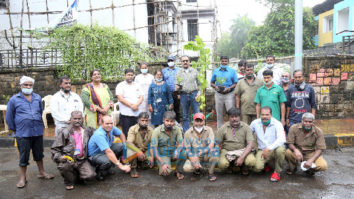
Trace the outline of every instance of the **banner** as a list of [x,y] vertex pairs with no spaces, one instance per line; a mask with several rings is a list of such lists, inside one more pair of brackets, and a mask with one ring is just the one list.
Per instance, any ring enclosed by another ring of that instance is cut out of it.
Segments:
[[65,10],[62,13],[55,21],[55,22],[50,24],[49,27],[54,29],[65,25],[70,26],[77,21],[78,12],[77,5],[78,0],[73,0],[72,4]]

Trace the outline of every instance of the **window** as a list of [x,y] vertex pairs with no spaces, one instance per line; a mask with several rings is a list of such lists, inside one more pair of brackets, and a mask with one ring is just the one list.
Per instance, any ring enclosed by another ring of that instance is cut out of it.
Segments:
[[0,10],[2,8],[6,8],[6,0],[0,0]]
[[341,32],[345,30],[349,30],[349,8],[347,8],[340,10],[338,13],[338,22],[337,33]]
[[186,0],[187,3],[196,2],[198,1],[196,0]]
[[188,26],[188,41],[193,41],[195,40],[195,36],[198,35],[198,20],[196,19],[189,19],[191,20],[187,20]]
[[329,15],[331,16],[324,17],[323,20],[323,33],[325,33],[329,32],[333,30],[333,15]]

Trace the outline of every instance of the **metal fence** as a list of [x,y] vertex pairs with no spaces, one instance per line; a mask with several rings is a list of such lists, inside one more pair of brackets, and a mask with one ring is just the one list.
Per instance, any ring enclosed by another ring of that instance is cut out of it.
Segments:
[[60,52],[56,49],[36,49],[30,48],[32,49],[23,49],[22,51],[18,50],[0,50],[0,70],[15,68],[21,68],[42,67],[53,67],[58,65],[62,65],[62,61]]

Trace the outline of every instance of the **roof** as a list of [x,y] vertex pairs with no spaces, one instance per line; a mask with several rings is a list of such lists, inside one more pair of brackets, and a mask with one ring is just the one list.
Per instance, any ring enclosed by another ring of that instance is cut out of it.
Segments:
[[344,0],[326,0],[326,1],[313,7],[313,9],[312,10],[314,15],[317,16],[320,14],[328,11],[334,9],[334,5]]

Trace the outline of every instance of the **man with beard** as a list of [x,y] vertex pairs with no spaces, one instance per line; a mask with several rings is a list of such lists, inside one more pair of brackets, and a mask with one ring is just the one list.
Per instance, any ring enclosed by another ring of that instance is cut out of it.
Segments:
[[71,92],[71,79],[67,76],[62,76],[59,81],[59,85],[60,89],[57,93],[54,94],[51,100],[50,107],[51,114],[54,119],[55,123],[55,133],[56,137],[58,135],[58,131],[60,128],[64,128],[68,127],[69,123],[69,120],[73,111],[79,111],[83,112],[83,104],[81,100],[80,96],[73,92]]
[[286,151],[285,156],[289,164],[289,168],[286,174],[290,175],[297,171],[297,165],[299,162],[306,161],[304,165],[307,170],[306,173],[313,176],[315,172],[320,171],[324,171],[328,169],[328,165],[322,156],[322,151],[326,149],[326,145],[324,137],[322,130],[314,125],[315,118],[313,114],[309,113],[304,113],[302,116],[302,123],[296,124],[291,127],[289,133],[287,140],[289,147]]
[[251,130],[249,126],[245,123],[240,121],[240,110],[236,108],[231,108],[228,112],[229,121],[226,123],[218,130],[216,142],[218,142],[221,149],[221,153],[218,165],[219,168],[223,170],[233,166],[241,167],[241,171],[242,175],[248,175],[250,169],[254,167],[255,163],[255,159],[254,155],[251,151],[254,145],[254,138]]
[[266,163],[274,160],[275,169],[270,179],[271,181],[276,182],[280,181],[280,173],[282,170],[285,154],[285,150],[284,145],[285,141],[285,136],[284,129],[282,125],[279,121],[272,117],[272,109],[266,106],[261,108],[261,118],[253,121],[250,126],[253,133],[255,133],[257,138],[257,146],[258,144],[256,155],[256,163],[254,168],[254,172],[261,172],[264,168]]
[[127,142],[128,143],[135,147],[140,151],[134,152],[130,149],[128,149],[127,154],[129,156],[133,156],[135,152],[136,154],[137,158],[134,158],[131,162],[131,169],[130,176],[133,178],[138,178],[139,176],[137,170],[138,166],[144,169],[147,169],[146,165],[150,164],[149,163],[147,155],[147,152],[153,131],[153,128],[149,127],[148,124],[149,118],[149,114],[146,112],[141,112],[138,116],[138,124],[135,125],[130,128],[128,133]]
[[267,70],[263,72],[264,83],[265,85],[261,87],[257,90],[256,96],[254,102],[257,104],[256,107],[257,118],[261,117],[260,116],[260,109],[263,107],[267,106],[271,108],[272,112],[272,116],[276,119],[281,122],[284,127],[285,123],[285,114],[286,110],[285,107],[286,97],[282,88],[279,86],[273,83],[273,71],[269,70]]
[[171,163],[172,161],[176,161],[176,170],[175,174],[178,180],[184,180],[183,170],[183,166],[185,162],[186,158],[185,151],[183,147],[183,139],[181,130],[175,125],[175,120],[176,114],[171,111],[166,111],[163,116],[163,124],[154,129],[151,140],[150,146],[151,164],[151,168],[156,160],[159,168],[159,175],[166,176],[172,174]]
[[261,87],[263,85],[263,81],[254,76],[254,65],[249,63],[246,64],[245,73],[245,78],[239,81],[236,87],[236,92],[235,90],[236,96],[236,108],[241,108],[241,117],[242,121],[249,125],[252,121],[256,119],[256,106],[254,102],[255,97],[257,92],[257,89]]
[[51,148],[52,157],[53,161],[57,164],[59,170],[64,179],[65,188],[68,190],[74,189],[74,184],[76,179],[85,180],[89,180],[95,177],[96,173],[91,165],[88,160],[88,149],[87,147],[89,139],[93,133],[95,129],[88,127],[83,127],[83,117],[81,111],[74,111],[71,113],[71,117],[69,121],[69,126],[64,128],[59,129],[58,134]]
[[129,128],[137,123],[137,117],[139,113],[139,107],[143,101],[143,94],[141,90],[141,89],[137,83],[133,81],[134,79],[134,73],[133,69],[129,69],[131,68],[125,70],[125,81],[120,82],[117,86],[116,89],[116,95],[117,95],[120,114],[120,122],[124,134],[126,138],[127,137]]
[[209,181],[215,181],[216,179],[214,172],[214,168],[217,163],[219,155],[219,150],[214,149],[214,134],[212,128],[205,126],[205,116],[201,113],[196,113],[193,117],[193,126],[185,133],[184,142],[184,146],[186,150],[188,159],[185,163],[183,169],[186,172],[192,172],[196,175],[204,174],[205,168],[209,168],[209,175],[208,177]]
[[312,112],[313,115],[317,114],[316,113],[316,107],[317,107],[315,94],[314,90],[312,86],[304,82],[303,72],[300,70],[295,70],[293,74],[295,84],[290,86],[287,93],[287,101],[288,99],[287,108],[287,113],[286,115],[287,121],[286,121],[290,128],[293,124],[300,123],[301,123],[301,119],[303,114],[307,112]]

